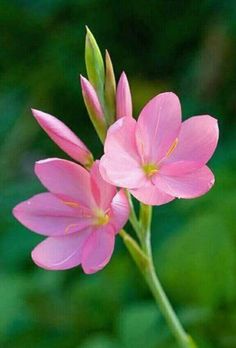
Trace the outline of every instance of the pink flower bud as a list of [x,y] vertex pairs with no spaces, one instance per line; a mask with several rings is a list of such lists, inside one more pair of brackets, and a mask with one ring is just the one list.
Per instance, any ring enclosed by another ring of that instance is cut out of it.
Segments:
[[65,124],[55,117],[51,115],[38,110],[32,109],[33,115],[40,125],[52,140],[66,153],[72,158],[77,161],[86,166],[90,165],[92,163],[93,157],[91,153],[84,143],[68,128]]
[[125,73],[123,72],[119,80],[117,88],[116,99],[116,115],[117,119],[118,119],[125,116],[132,117],[132,101],[130,89],[129,85],[128,80]]

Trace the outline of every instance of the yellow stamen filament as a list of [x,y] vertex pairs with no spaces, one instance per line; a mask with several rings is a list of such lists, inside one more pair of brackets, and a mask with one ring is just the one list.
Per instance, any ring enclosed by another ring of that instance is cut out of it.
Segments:
[[176,138],[176,139],[171,146],[167,152],[166,157],[169,157],[175,149],[178,143],[178,138]]
[[80,206],[80,204],[75,202],[65,201],[62,202],[68,206],[75,208]]
[[75,227],[79,224],[69,224],[65,229],[65,234],[67,234],[71,228]]

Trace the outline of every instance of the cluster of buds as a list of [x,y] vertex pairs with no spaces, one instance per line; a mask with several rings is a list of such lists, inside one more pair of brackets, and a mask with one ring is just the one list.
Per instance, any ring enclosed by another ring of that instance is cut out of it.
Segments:
[[124,72],[122,73],[117,86],[117,91],[116,88],[116,81],[112,62],[108,51],[105,52],[105,65],[104,63],[102,55],[94,37],[87,27],[87,31],[85,47],[85,59],[88,79],[82,76],[80,78],[83,97],[88,113],[101,141],[104,142],[106,136],[107,130],[118,118],[126,116],[132,116],[132,100],[128,80]]

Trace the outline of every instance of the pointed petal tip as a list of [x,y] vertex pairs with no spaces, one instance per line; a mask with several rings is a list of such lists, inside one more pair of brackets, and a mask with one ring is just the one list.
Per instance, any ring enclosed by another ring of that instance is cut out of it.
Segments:
[[12,210],[12,215],[18,220],[19,205],[18,203]]
[[122,71],[121,75],[120,76],[120,80],[119,78],[118,84],[125,83],[129,84],[128,83],[128,79],[126,74],[125,71]]
[[91,89],[93,89],[93,87],[89,80],[85,77],[82,75],[80,75],[80,80],[82,89],[84,90],[87,89],[85,90],[90,90],[91,93]]
[[80,80],[83,81],[87,81],[87,80],[81,73],[80,75]]
[[40,118],[39,113],[42,113],[40,110],[32,108],[30,108],[33,116],[35,116],[33,117],[37,119],[39,116]]

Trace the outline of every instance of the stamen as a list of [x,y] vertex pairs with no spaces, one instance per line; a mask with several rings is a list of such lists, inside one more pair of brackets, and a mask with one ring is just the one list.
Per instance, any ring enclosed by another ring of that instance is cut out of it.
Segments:
[[176,138],[172,145],[170,147],[168,151],[167,152],[166,157],[169,157],[175,149],[178,143],[178,138]]
[[75,208],[80,206],[80,204],[75,202],[65,201],[63,201],[63,203],[71,207]]
[[78,226],[78,224],[69,224],[65,229],[65,234],[67,234],[71,228]]

